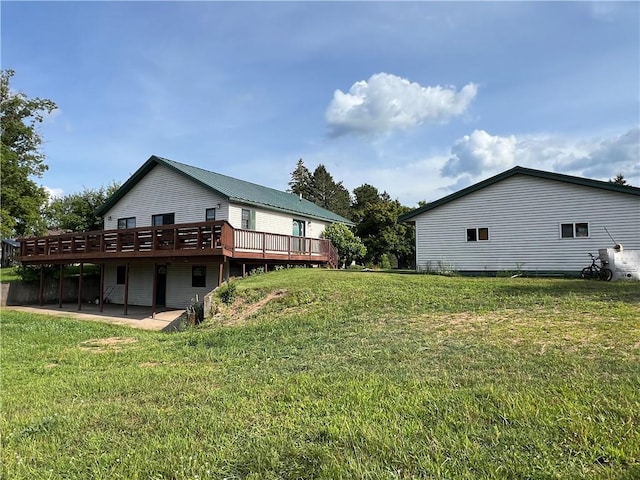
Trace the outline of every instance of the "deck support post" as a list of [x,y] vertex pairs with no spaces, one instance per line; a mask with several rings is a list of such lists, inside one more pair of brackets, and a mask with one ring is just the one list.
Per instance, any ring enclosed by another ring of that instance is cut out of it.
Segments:
[[126,263],[125,272],[125,281],[124,302],[124,315],[128,315],[128,305],[129,283],[129,263]]
[[268,273],[268,263],[265,263],[264,266],[264,273]]
[[[224,268],[224,264],[221,262],[219,266],[218,283],[218,287],[222,285],[223,279]],[[244,263],[243,265],[243,277],[244,275]]]
[[246,276],[246,264],[244,263],[242,263],[242,278],[245,278]]
[[44,265],[40,265],[40,275],[39,296],[39,302],[40,306],[44,305]]
[[78,290],[78,310],[80,311],[82,308],[83,286],[83,275],[84,263],[80,263],[79,277]]
[[58,299],[58,304],[59,308],[62,308],[63,304],[63,294],[64,272],[64,266],[62,263],[59,268],[59,278]]
[[158,269],[158,264],[154,262],[154,268],[152,291],[152,307],[151,318],[155,318],[156,311],[157,305],[157,301]]
[[105,279],[105,275],[106,263],[105,265],[104,263],[100,265],[100,295],[99,300],[100,310],[101,314],[104,310],[104,303]]

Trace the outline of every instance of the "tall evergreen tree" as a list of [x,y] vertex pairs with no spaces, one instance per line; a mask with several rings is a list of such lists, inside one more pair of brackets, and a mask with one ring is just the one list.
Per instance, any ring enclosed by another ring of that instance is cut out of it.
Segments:
[[628,185],[628,184],[622,173],[618,173],[614,178],[609,180],[610,183],[613,183],[623,185]]
[[45,156],[41,151],[42,139],[35,126],[43,121],[45,115],[53,111],[57,107],[51,100],[36,98],[28,98],[26,94],[12,90],[9,83],[15,72],[11,70],[1,70],[0,75],[0,112],[1,132],[0,171],[2,176],[0,194],[2,201],[0,209],[0,233],[2,237],[19,236],[41,233],[46,228],[41,214],[47,200],[47,194],[43,187],[36,184],[31,177],[41,177],[47,167],[44,162]]
[[300,158],[295,169],[291,174],[291,179],[289,183],[289,189],[288,191],[297,195],[301,195],[305,198],[309,198],[311,191],[312,176],[310,172],[306,167],[302,158]]
[[349,191],[343,186],[342,182],[336,183],[333,178],[324,165],[320,164],[314,171],[311,181],[311,190],[309,199],[316,204],[333,212],[348,218],[350,217],[350,198]]

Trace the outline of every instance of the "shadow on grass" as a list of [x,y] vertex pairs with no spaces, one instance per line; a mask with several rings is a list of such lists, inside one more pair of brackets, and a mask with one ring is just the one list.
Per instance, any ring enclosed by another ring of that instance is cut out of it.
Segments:
[[[444,275],[440,277],[452,282],[459,278],[461,282],[468,281],[484,281],[491,282],[490,290],[498,296],[511,297],[526,296],[530,297],[545,296],[554,298],[573,297],[595,302],[604,300],[610,302],[622,302],[640,307],[640,281],[630,281],[605,282],[598,280],[585,280],[573,278],[527,277],[520,277],[516,278],[472,275],[448,276]],[[361,272],[364,274],[377,273],[406,276],[426,276],[413,270],[369,270]],[[358,270],[347,270],[337,270],[338,271],[358,272]],[[429,275],[435,278],[439,275]]]
[[565,297],[571,297],[580,298],[586,301],[594,301],[621,302],[640,306],[640,282],[605,282],[594,280],[566,280],[560,279],[556,280],[542,279],[540,281],[527,279],[525,284],[517,279],[507,279],[514,282],[512,285],[495,285],[494,292],[509,296],[533,296],[540,295],[558,298]]

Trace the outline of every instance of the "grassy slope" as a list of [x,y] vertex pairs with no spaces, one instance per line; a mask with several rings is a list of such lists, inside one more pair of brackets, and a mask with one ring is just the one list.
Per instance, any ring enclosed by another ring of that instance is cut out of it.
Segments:
[[[176,334],[135,331],[122,327],[2,312],[2,478],[591,478],[640,478],[640,284],[568,280],[482,279],[344,272],[298,269],[254,277],[238,282],[238,295],[250,305],[278,288],[288,290],[246,321],[231,327],[220,320],[209,326]],[[119,336],[129,341],[103,346],[97,340]]]

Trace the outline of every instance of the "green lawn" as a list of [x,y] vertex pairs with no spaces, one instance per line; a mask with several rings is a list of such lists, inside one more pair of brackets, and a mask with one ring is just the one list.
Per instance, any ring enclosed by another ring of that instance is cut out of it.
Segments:
[[421,478],[463,479],[640,478],[640,284],[573,280],[468,278],[296,269],[255,276],[238,282],[235,306],[199,328],[171,334],[140,331],[109,325],[2,311],[1,478],[22,479],[96,478],[103,479],[283,479],[398,479]]
[[3,268],[0,268],[0,281],[3,282],[7,282],[18,281],[21,279],[20,278],[16,272],[16,267],[7,267]]

